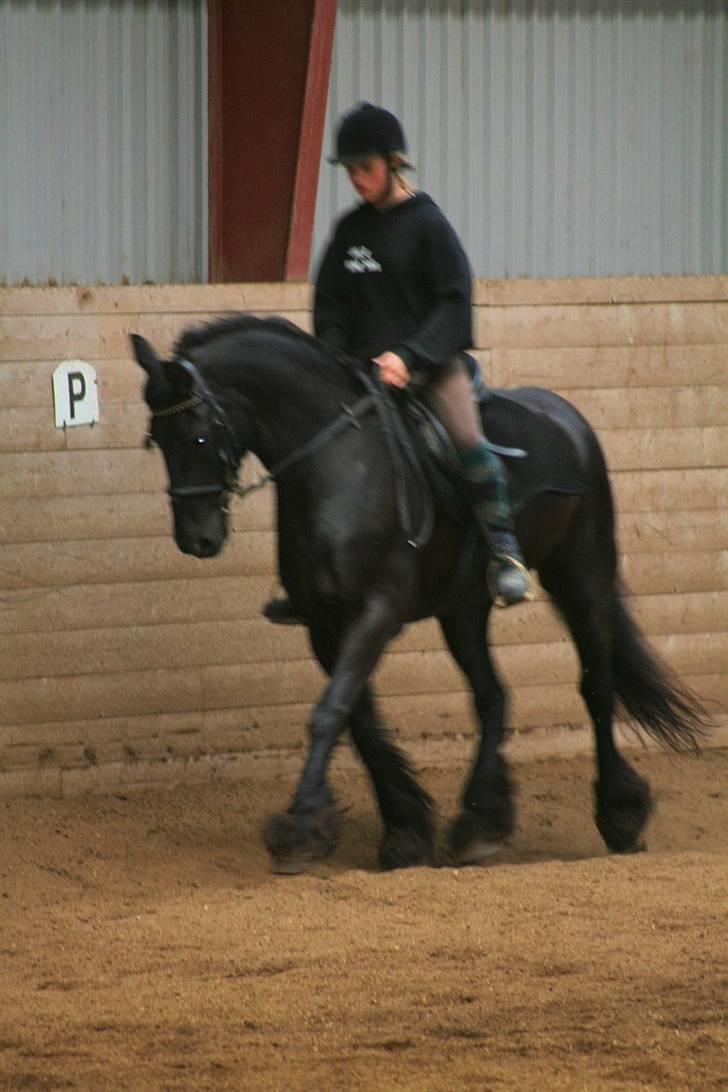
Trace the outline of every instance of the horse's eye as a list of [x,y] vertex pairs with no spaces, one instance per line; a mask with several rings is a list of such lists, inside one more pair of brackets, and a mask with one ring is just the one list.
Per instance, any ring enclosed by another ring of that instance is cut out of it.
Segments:
[[204,436],[198,436],[196,440],[197,444],[203,445],[207,443],[207,438]]

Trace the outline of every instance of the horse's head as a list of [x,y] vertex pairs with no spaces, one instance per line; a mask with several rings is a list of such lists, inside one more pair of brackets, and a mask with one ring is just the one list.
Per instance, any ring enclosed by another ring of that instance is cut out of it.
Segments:
[[227,500],[236,476],[240,453],[227,416],[196,367],[187,360],[178,359],[162,362],[148,342],[138,335],[130,335],[135,357],[147,375],[144,396],[151,413],[148,441],[161,448],[169,476],[169,492],[174,520],[174,536],[180,551],[202,558],[215,556],[223,546],[228,531]]

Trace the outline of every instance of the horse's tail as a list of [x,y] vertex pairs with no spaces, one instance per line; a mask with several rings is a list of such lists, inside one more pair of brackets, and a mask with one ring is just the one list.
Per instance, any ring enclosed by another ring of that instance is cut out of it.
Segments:
[[613,602],[613,638],[612,667],[614,688],[627,714],[639,724],[647,734],[666,747],[679,752],[691,751],[699,754],[701,740],[706,736],[710,723],[704,707],[695,693],[679,682],[670,669],[651,648],[621,598],[616,593]]

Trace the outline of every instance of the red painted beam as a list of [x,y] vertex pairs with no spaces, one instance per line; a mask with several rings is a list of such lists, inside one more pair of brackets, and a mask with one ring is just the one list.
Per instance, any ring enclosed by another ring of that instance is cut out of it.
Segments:
[[307,279],[309,268],[327,100],[329,87],[337,5],[337,0],[314,0],[314,4],[297,162],[285,275],[288,280]]
[[244,3],[208,0],[210,179],[210,280],[215,281],[276,281],[307,278],[336,14],[336,0],[248,0]]

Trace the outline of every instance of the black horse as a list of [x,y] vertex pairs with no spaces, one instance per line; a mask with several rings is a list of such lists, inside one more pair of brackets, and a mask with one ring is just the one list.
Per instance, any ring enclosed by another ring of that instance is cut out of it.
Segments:
[[[227,505],[242,457],[250,450],[260,458],[277,485],[279,570],[282,584],[307,625],[313,650],[330,679],[311,715],[309,750],[290,809],[269,819],[264,834],[277,871],[301,871],[336,845],[340,816],[326,777],[333,748],[346,726],[372,781],[385,827],[378,858],[385,869],[433,861],[433,804],[379,719],[368,681],[389,641],[409,622],[436,615],[449,650],[471,685],[481,738],[449,840],[454,862],[475,863],[492,853],[514,830],[513,786],[501,751],[505,733],[505,694],[488,654],[487,625],[492,604],[487,588],[485,547],[456,511],[438,505],[423,543],[412,542],[423,510],[416,500],[422,490],[412,459],[400,458],[390,396],[311,337],[283,321],[238,315],[182,333],[170,360],[163,363],[145,339],[132,335],[134,354],[148,376],[144,395],[151,413],[150,438],[161,448],[168,469],[176,544],[184,552],[203,558],[218,554],[228,532]],[[508,393],[511,405],[532,411],[565,439],[581,490],[526,489],[515,524],[524,555],[570,628],[581,662],[581,691],[594,726],[598,772],[595,788],[595,822],[609,850],[623,853],[638,850],[652,806],[649,786],[617,750],[612,726],[616,699],[645,732],[674,750],[696,750],[705,724],[702,707],[650,650],[619,594],[612,496],[603,455],[591,426],[569,403],[548,391],[525,388]]]

